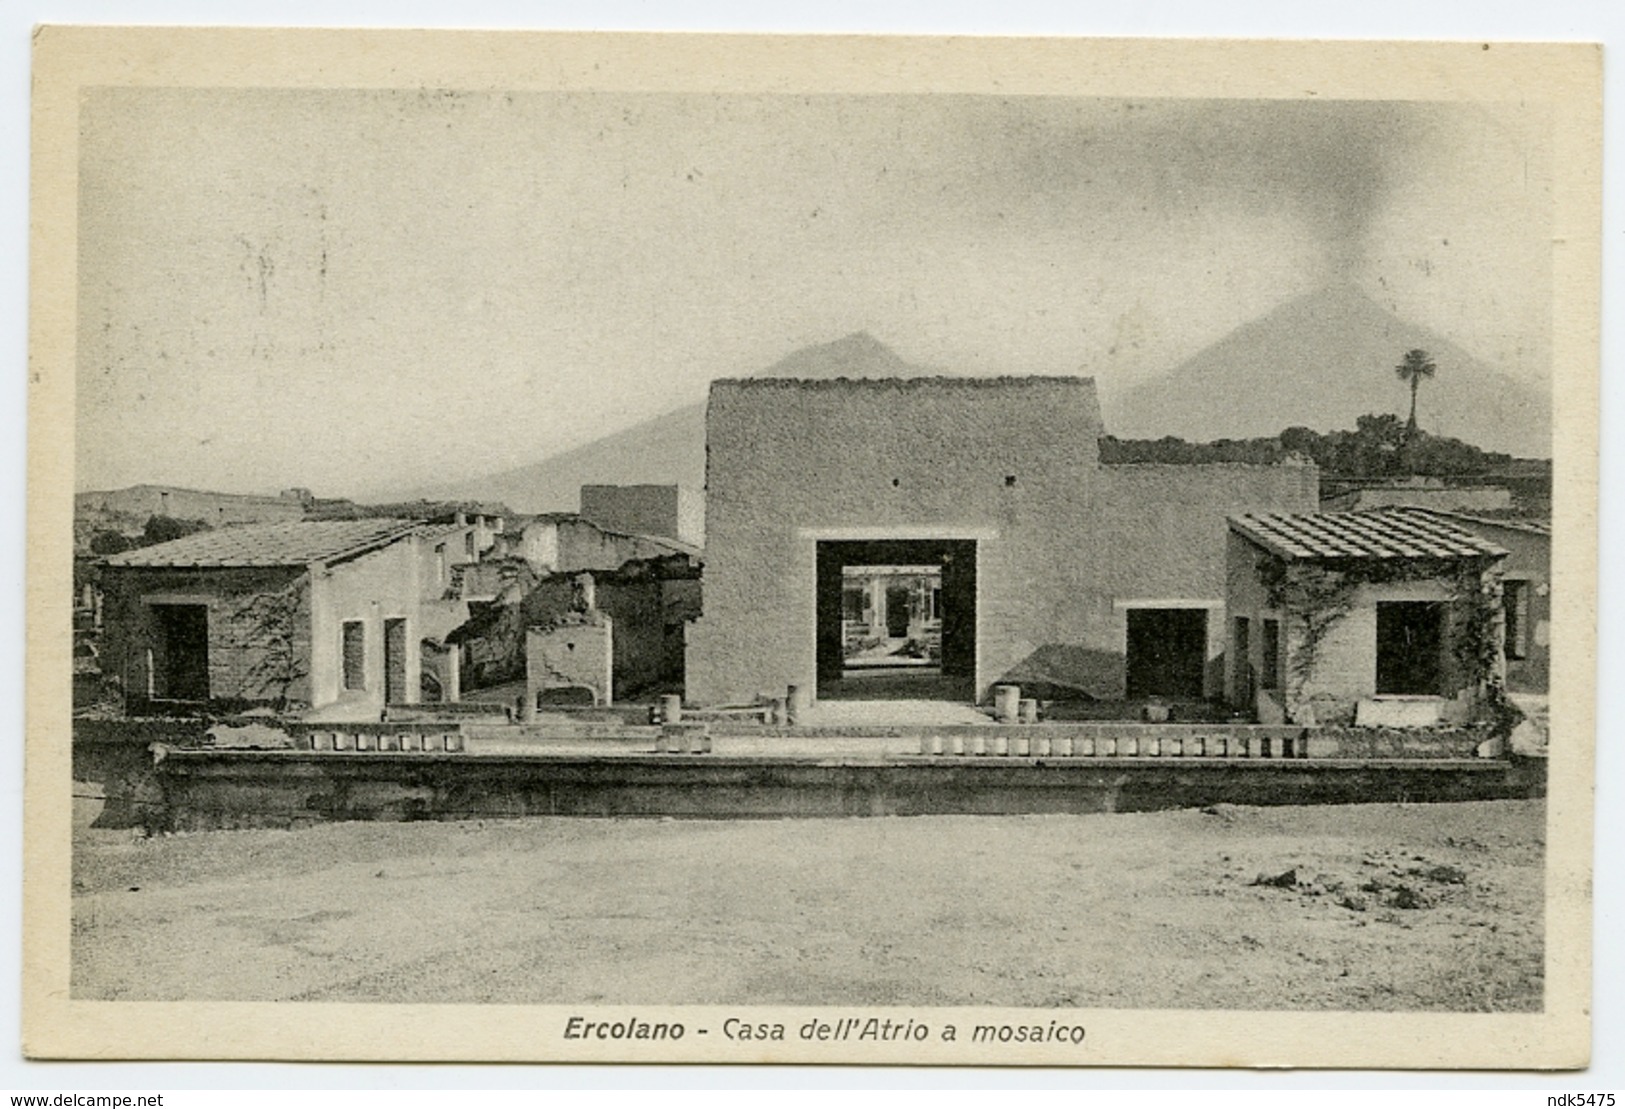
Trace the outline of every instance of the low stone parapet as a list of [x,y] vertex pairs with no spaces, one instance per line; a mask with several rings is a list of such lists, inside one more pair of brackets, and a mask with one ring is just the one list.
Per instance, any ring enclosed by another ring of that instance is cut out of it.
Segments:
[[1545,760],[1439,759],[1380,760],[1071,758],[1043,763],[1021,758],[859,760],[678,757],[672,754],[567,757],[446,755],[437,758],[341,757],[307,751],[229,751],[162,749],[153,776],[162,802],[141,808],[146,826],[158,830],[297,825],[326,820],[453,820],[534,816],[818,817],[1146,811],[1217,804],[1259,805],[1444,801],[1540,796],[1544,791]]
[[1309,758],[1306,729],[1297,726],[1097,724],[1071,724],[919,729],[918,753],[925,757],[1005,757],[1059,759],[1082,758]]
[[338,753],[411,753],[460,752],[466,748],[459,723],[448,721],[427,722],[329,723],[293,724],[287,728],[295,750]]

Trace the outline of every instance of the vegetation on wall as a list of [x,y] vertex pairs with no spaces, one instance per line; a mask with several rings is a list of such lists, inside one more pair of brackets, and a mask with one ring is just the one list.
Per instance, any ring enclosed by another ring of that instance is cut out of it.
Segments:
[[1451,651],[1457,666],[1470,683],[1480,684],[1493,710],[1508,704],[1499,665],[1501,658],[1501,593],[1495,578],[1486,578],[1482,564],[1473,560],[1444,562],[1422,558],[1348,561],[1334,567],[1321,563],[1298,563],[1270,555],[1260,563],[1260,578],[1267,592],[1268,604],[1296,623],[1302,634],[1292,649],[1288,671],[1293,684],[1289,691],[1293,701],[1302,699],[1304,686],[1316,671],[1322,645],[1332,629],[1350,613],[1359,587],[1420,580],[1441,580],[1448,586],[1451,608]]
[[293,689],[309,675],[309,651],[302,648],[297,632],[306,603],[306,586],[302,580],[285,589],[257,594],[229,615],[237,641],[252,654],[254,661],[245,678],[245,690],[255,690],[254,701],[268,701],[280,709],[291,706]]

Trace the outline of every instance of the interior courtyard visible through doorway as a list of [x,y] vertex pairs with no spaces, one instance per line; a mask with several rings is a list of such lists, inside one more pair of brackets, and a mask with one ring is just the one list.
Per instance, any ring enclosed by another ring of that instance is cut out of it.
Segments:
[[827,700],[927,700],[972,701],[975,693],[975,599],[976,548],[973,540],[880,540],[822,541],[817,544],[818,697]]

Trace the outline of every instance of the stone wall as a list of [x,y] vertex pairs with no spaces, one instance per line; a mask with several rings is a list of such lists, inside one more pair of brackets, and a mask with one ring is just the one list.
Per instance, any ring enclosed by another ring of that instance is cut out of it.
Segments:
[[588,520],[566,518],[557,522],[557,564],[552,570],[563,573],[583,571],[614,571],[630,561],[657,558],[671,554],[671,549],[636,535],[607,530]]
[[[663,682],[678,680],[680,672],[667,672],[668,649],[664,609],[664,581],[649,577],[634,581],[596,580],[596,606],[613,620],[613,684],[617,697],[628,696]],[[571,577],[557,574],[541,582],[522,602],[523,623],[526,627],[545,624],[569,613],[575,591]]]
[[699,545],[703,537],[703,502],[695,492],[676,485],[583,485],[580,493],[581,517],[612,531],[667,537]]
[[1108,700],[1123,697],[1128,607],[1160,602],[1209,610],[1205,692],[1217,696],[1223,685],[1226,515],[1246,511],[1313,511],[1318,499],[1318,474],[1312,465],[1101,466],[1098,451],[1101,424],[1092,381],[1080,378],[753,381],[715,382],[708,411],[707,554],[703,618],[690,629],[688,697],[699,705],[746,701],[815,682],[815,550],[819,539],[964,539],[976,541],[977,629],[976,695],[981,699],[995,682],[1050,686]]
[[76,510],[144,518],[154,515],[201,521],[214,528],[236,524],[302,520],[306,514],[302,501],[293,497],[264,496],[231,494],[152,485],[138,485],[119,490],[77,494],[75,500]]
[[714,382],[708,411],[707,544],[703,615],[689,637],[688,698],[702,705],[749,699],[815,683],[815,546],[819,539],[967,538],[977,542],[978,693],[1045,642],[1077,642],[1103,604],[1086,571],[1090,549],[1105,546],[1081,527],[1098,495],[1098,409],[1092,383],[1082,379],[747,380]]
[[564,614],[545,625],[527,628],[525,640],[527,686],[525,710],[528,715],[534,712],[539,695],[555,690],[584,690],[590,692],[594,704],[610,704],[614,699],[613,656],[614,621],[601,612]]
[[301,825],[330,820],[494,819],[533,816],[820,817],[1149,811],[1224,803],[1260,805],[1442,801],[1543,796],[1544,760],[1416,760],[1375,764],[1285,759],[1148,760],[915,758],[882,764],[814,759],[737,759],[700,755],[631,755],[557,757],[439,754],[418,758],[308,752],[232,752],[176,751],[157,766],[164,804],[152,814],[154,828],[169,830]]
[[103,633],[99,655],[104,678],[122,686],[132,705],[139,707],[149,691],[148,650],[157,651],[159,633],[153,608],[155,604],[194,604],[207,606],[209,694],[212,701],[310,702],[311,609],[304,569],[271,567],[200,569],[113,566],[104,569]]

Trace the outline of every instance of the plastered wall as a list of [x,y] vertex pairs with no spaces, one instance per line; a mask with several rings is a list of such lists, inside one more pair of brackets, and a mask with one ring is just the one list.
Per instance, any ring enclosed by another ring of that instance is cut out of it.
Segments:
[[788,684],[813,684],[815,675],[814,549],[818,539],[955,538],[977,540],[977,696],[999,681],[1057,683],[1102,698],[1122,697],[1128,606],[1161,600],[1210,608],[1207,691],[1217,696],[1223,686],[1226,515],[1246,511],[1314,511],[1319,480],[1313,466],[1100,466],[1097,445],[1102,428],[1092,380],[1081,378],[938,379],[812,382],[776,379],[715,382],[708,411],[707,550],[702,618],[689,629],[688,697],[702,705],[782,695]]
[[[384,621],[393,618],[405,618],[405,700],[415,702],[420,698],[421,639],[424,633],[420,611],[422,562],[415,540],[406,540],[316,573],[312,579],[311,686],[316,707],[340,701],[382,706],[385,698]],[[342,623],[359,619],[364,625],[365,689],[343,689],[341,658]]]

